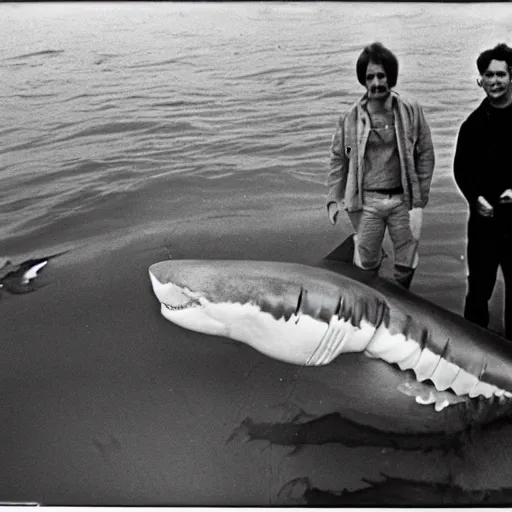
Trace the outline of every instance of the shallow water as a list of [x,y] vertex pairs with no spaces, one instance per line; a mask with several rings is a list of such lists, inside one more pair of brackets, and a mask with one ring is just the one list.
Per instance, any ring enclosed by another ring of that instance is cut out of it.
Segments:
[[[396,53],[401,63],[397,92],[421,103],[433,132],[437,162],[429,205],[426,210],[420,264],[412,290],[447,308],[460,313],[465,290],[465,237],[466,205],[453,182],[451,164],[459,124],[482,99],[474,63],[479,52],[502,41],[511,42],[512,5],[321,3],[132,4],[99,3],[0,4],[0,255],[16,259],[70,248],[74,259],[84,258],[86,265],[77,275],[87,283],[101,278],[108,289],[115,282],[109,271],[145,273],[149,262],[167,257],[167,248],[176,257],[223,257],[305,261],[321,257],[350,232],[346,220],[331,228],[325,213],[325,183],[330,141],[338,115],[364,92],[355,78],[355,61],[364,44],[379,39]],[[311,474],[332,475],[337,452],[322,446],[321,470],[308,459]],[[93,259],[138,241],[143,249],[126,249],[127,269],[116,251],[106,270]],[[353,464],[360,469],[344,483],[356,489],[360,474],[376,476],[362,461]],[[201,483],[206,501],[214,495],[215,478],[205,474]],[[493,328],[500,329],[500,288],[493,301]],[[72,353],[58,343],[60,363],[74,367]],[[186,501],[190,488],[182,481],[176,495]],[[399,467],[414,467],[414,455],[401,457]],[[46,318],[44,325],[48,344],[55,325]],[[85,308],[91,303],[78,293],[72,296]],[[337,488],[333,478],[325,478],[323,488]],[[209,452],[195,462],[197,472]],[[109,349],[96,346],[96,358]],[[47,388],[49,403],[58,400]],[[120,303],[128,298],[113,291]],[[100,449],[110,441],[100,438]],[[83,331],[77,339],[88,339]]]

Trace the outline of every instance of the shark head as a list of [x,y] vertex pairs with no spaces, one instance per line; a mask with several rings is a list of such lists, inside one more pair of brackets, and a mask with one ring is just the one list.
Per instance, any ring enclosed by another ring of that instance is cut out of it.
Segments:
[[149,274],[153,290],[161,305],[161,313],[168,320],[184,328],[208,334],[223,335],[226,330],[225,325],[210,314],[210,307],[212,303],[212,292],[216,286],[215,280],[211,279],[214,274],[207,275],[204,263],[192,261],[166,261],[154,264],[149,269]]
[[322,282],[317,274],[321,270],[296,264],[282,262],[205,260],[170,260],[153,264],[148,269],[154,293],[160,302],[162,315],[171,322],[187,329],[208,334],[223,336],[242,342],[272,357],[296,364],[307,364],[328,328],[329,321],[339,301],[338,288],[333,284]]

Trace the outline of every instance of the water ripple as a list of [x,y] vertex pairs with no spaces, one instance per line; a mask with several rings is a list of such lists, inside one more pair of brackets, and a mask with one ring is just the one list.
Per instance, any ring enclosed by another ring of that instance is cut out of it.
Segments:
[[[99,10],[84,5],[79,11],[66,7],[30,10],[25,6],[0,12],[0,64],[5,70],[0,85],[3,113],[0,122],[0,237],[20,235],[47,224],[58,214],[65,217],[128,190],[141,190],[154,178],[170,186],[178,179],[186,179],[189,186],[207,181],[228,185],[239,176],[277,177],[285,189],[287,180],[301,181],[302,186],[324,186],[331,137],[338,116],[364,92],[355,76],[355,62],[363,43],[377,37],[395,49],[401,60],[400,95],[421,101],[432,130],[438,160],[433,205],[457,197],[450,177],[455,137],[460,123],[482,98],[474,82],[474,55],[480,51],[487,28],[497,37],[508,32],[509,11],[504,6],[501,17],[482,7],[479,17],[474,10],[405,4],[368,9],[366,4],[306,4],[302,5],[232,4],[170,4],[135,9],[123,4]],[[26,26],[21,40],[17,27]],[[437,39],[431,36],[436,26]]]
[[64,50],[42,50],[40,51],[18,55],[7,58],[3,60],[14,60],[25,59],[33,57],[48,56],[55,56],[64,52]]

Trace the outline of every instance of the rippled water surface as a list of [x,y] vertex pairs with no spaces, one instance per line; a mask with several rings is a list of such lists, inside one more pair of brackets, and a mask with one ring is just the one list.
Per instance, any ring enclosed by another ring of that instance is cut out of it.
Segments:
[[[79,242],[100,236],[115,238],[136,230],[147,231],[172,220],[216,219],[240,219],[251,214],[256,224],[297,225],[315,219],[325,224],[324,203],[329,144],[337,116],[363,92],[355,77],[355,61],[363,45],[380,39],[398,55],[401,68],[397,92],[422,103],[433,131],[437,161],[431,201],[427,210],[424,245],[424,276],[437,271],[427,258],[445,254],[444,271],[463,277],[465,205],[450,178],[454,141],[460,123],[482,98],[476,84],[475,58],[481,50],[500,41],[511,41],[512,5],[466,5],[346,3],[228,3],[222,4],[100,3],[0,4],[0,96],[3,110],[0,119],[0,238],[4,253]],[[272,210],[276,205],[289,204],[289,216],[272,217]]]

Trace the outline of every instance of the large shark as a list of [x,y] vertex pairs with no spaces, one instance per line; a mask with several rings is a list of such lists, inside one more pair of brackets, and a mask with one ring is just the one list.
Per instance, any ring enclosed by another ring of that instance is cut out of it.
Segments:
[[[501,336],[479,327],[391,282],[361,271],[349,263],[351,246],[348,240],[315,266],[283,262],[224,260],[169,260],[150,265],[149,274],[154,292],[161,304],[161,314],[171,322],[189,330],[226,337],[243,343],[274,359],[300,366],[329,367],[342,358],[358,353],[381,364],[361,369],[361,378],[367,382],[366,393],[381,397],[391,409],[407,396],[407,409],[396,409],[395,414],[413,414],[428,407],[430,415],[456,410],[469,422],[474,411],[476,422],[487,421],[496,411],[510,408],[512,395],[512,346]],[[351,408],[358,407],[352,396]],[[362,407],[369,407],[362,396]]]

